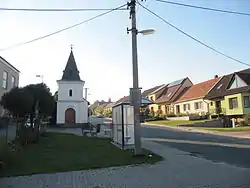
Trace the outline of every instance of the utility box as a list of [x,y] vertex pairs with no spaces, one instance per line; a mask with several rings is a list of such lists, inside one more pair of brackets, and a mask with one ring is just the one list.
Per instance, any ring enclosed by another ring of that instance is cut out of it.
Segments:
[[[112,142],[119,147],[123,149],[133,148],[134,146],[134,113],[133,106],[130,105],[130,101],[128,100],[127,100],[113,106],[112,111]],[[142,105],[148,105],[153,103],[150,100],[146,99],[142,99],[141,102]]]

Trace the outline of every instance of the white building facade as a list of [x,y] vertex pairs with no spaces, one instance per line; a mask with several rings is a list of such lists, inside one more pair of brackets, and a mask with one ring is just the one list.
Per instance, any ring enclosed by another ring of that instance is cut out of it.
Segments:
[[83,97],[83,90],[84,84],[85,82],[81,80],[79,74],[72,50],[71,51],[65,70],[64,69],[63,74],[62,79],[57,81],[58,85],[58,89],[57,112],[57,124],[74,124],[87,123],[88,121],[88,102]]
[[[0,92],[0,100],[4,93],[5,93],[11,90],[12,88],[17,87],[18,87],[19,83],[19,75],[20,71],[17,69],[6,60],[2,57],[0,56]],[[5,111],[1,105],[0,108],[0,117],[5,115]]]

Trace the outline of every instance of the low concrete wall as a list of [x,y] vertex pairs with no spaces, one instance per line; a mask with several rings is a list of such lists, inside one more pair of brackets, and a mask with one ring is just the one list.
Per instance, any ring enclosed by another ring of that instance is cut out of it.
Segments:
[[178,125],[180,127],[201,127],[216,128],[222,128],[223,126],[223,122],[220,120],[215,120],[211,121],[208,121],[197,123],[192,124]]
[[170,120],[198,120],[205,119],[209,118],[205,116],[193,115],[189,115],[191,116],[187,116],[175,117],[168,117],[165,119]]
[[189,120],[189,117],[188,116],[184,116],[182,117],[168,117],[165,119],[170,120]]

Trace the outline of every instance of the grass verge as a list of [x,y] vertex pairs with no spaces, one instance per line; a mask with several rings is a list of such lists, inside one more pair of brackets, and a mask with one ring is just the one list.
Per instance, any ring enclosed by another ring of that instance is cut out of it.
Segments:
[[57,172],[74,171],[87,169],[104,168],[114,166],[118,166],[145,163],[153,164],[163,159],[159,156],[154,154],[150,159],[147,154],[152,153],[145,150],[143,156],[134,156],[132,150],[122,150],[111,144],[108,139],[94,138],[85,137],[64,133],[46,133],[46,137],[41,137],[39,144],[31,144],[26,146],[20,150],[15,152],[15,160],[6,168],[0,170],[0,177],[9,176],[28,175],[32,174],[47,173]]
[[147,123],[151,124],[149,123],[163,125],[171,126],[175,127],[179,125],[190,124],[198,123],[206,121],[204,120],[191,120],[193,121],[187,120],[161,120],[159,121],[153,121],[147,122]]

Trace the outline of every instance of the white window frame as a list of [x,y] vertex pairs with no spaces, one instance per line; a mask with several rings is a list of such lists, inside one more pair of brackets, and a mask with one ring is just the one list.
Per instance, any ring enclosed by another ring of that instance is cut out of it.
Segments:
[[195,110],[203,109],[202,108],[203,106],[201,101],[199,102],[195,102],[194,105]]
[[[2,87],[5,89],[7,89],[8,81],[8,72],[7,71],[3,71],[3,73],[2,80],[3,78],[2,83]],[[5,75],[6,75],[6,76],[5,77]]]
[[16,85],[16,77],[12,75],[11,78],[11,88],[14,88]]
[[248,96],[243,96],[244,104],[244,108],[250,108],[250,97]]
[[227,99],[229,100],[229,109],[237,109],[239,107],[238,98],[236,97],[231,98]]
[[73,90],[71,89],[69,89],[69,94],[68,92],[69,97],[72,97],[73,95]]
[[184,104],[183,105],[183,111],[189,111],[190,109],[190,104],[188,103]]

